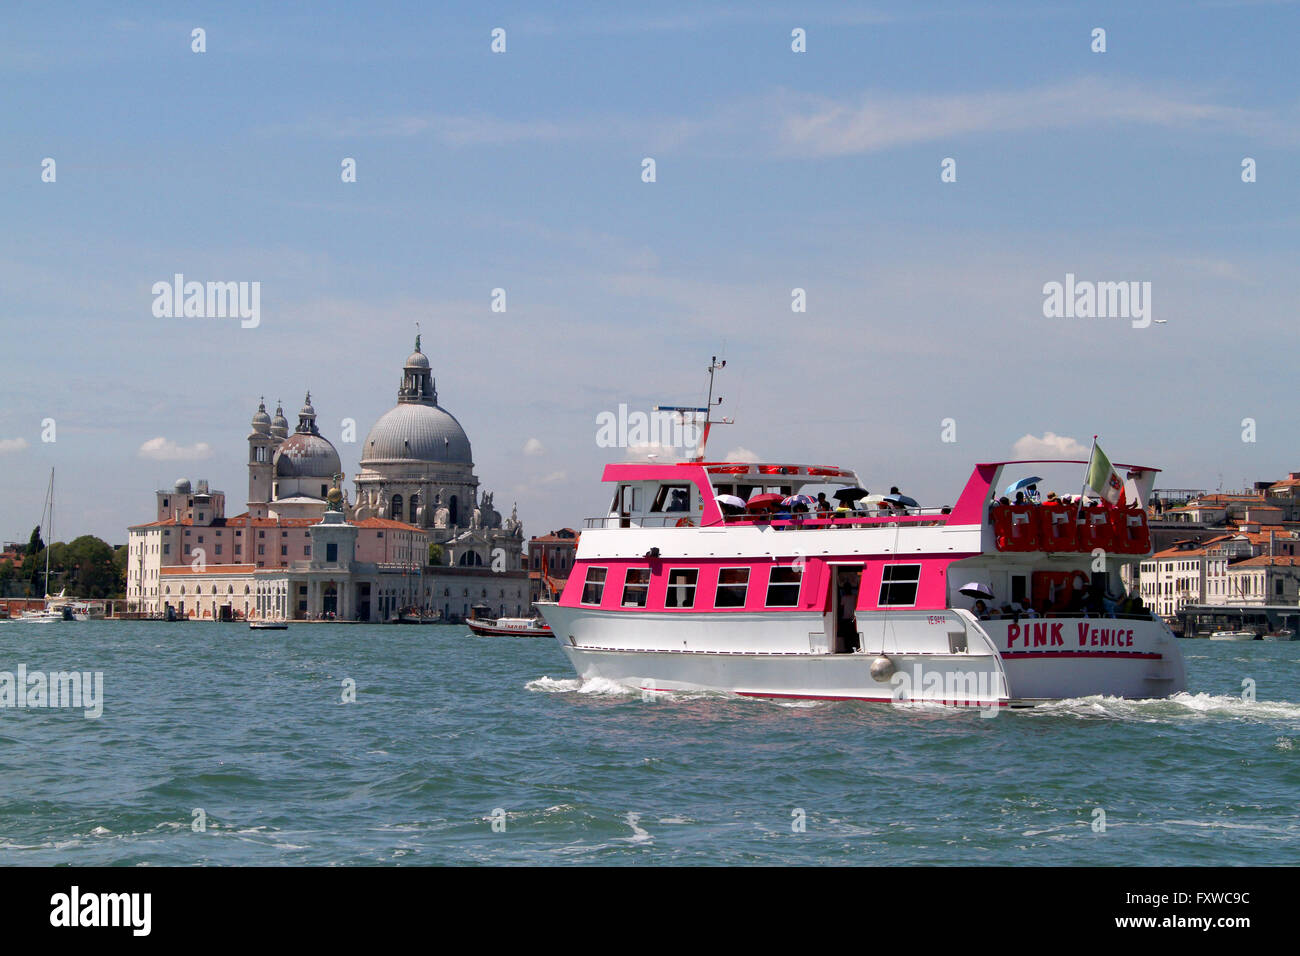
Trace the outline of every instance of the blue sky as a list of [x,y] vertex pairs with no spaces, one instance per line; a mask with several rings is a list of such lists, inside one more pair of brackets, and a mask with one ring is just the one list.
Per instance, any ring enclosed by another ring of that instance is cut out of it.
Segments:
[[[716,434],[712,450],[852,465],[872,488],[896,483],[933,504],[953,501],[974,461],[1011,457],[1024,436],[1101,437],[1112,458],[1164,466],[1166,486],[1229,487],[1300,468],[1294,402],[1297,225],[1300,221],[1300,100],[1295,63],[1296,3],[593,5],[255,4],[9,4],[0,15],[0,327],[4,334],[0,416],[0,537],[24,539],[39,517],[48,467],[59,468],[59,539],[89,531],[116,543],[152,510],[152,490],[181,476],[209,478],[242,511],[247,423],[261,394],[294,416],[306,388],[351,474],[360,448],[338,441],[341,419],[356,419],[360,435],[391,404],[418,320],[443,401],[470,433],[479,477],[506,508],[516,499],[529,534],[576,523],[605,505],[598,470],[619,455],[594,443],[598,412],[702,400],[710,354],[730,361],[718,385],[737,424]],[[1042,285],[1070,272],[1085,280],[1152,282],[1155,323],[1043,317]],[[150,286],[179,272],[191,279],[261,282],[262,322],[153,317]],[[140,446],[161,436],[180,458],[146,457]],[[340,182],[342,158],[357,159],[358,182]],[[1092,28],[1107,29],[1107,53],[1090,52]],[[492,28],[506,29],[507,53],[489,51]],[[1258,182],[1241,182],[1242,157],[1257,160]],[[957,159],[957,182],[939,182],[944,157]],[[190,52],[192,28],[206,29],[207,53]],[[808,312],[791,313],[792,288],[806,289]],[[489,311],[491,289],[506,289],[507,312]],[[790,51],[792,28],[807,30],[807,53]],[[942,419],[957,420],[957,442],[940,442]],[[1241,442],[1242,418],[1257,420],[1257,442]],[[57,182],[41,182],[42,158],[56,159]],[[641,182],[642,158],[656,159],[657,182]],[[42,419],[56,419],[58,441],[41,442]]]

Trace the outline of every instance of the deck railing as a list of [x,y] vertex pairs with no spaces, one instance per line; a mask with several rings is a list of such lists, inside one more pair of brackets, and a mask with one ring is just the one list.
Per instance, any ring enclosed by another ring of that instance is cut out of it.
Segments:
[[696,528],[700,526],[719,527],[769,526],[778,530],[823,530],[852,527],[917,527],[946,525],[948,518],[947,510],[938,508],[910,508],[905,513],[885,514],[870,512],[851,512],[815,513],[787,518],[750,514],[724,516],[722,520],[709,523],[703,522],[697,513],[679,512],[646,515],[591,517],[583,519],[584,529],[651,528]]

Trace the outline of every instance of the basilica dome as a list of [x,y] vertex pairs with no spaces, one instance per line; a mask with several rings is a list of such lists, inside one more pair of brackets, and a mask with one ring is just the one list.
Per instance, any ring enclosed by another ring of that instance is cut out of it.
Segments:
[[472,465],[471,447],[466,433],[455,417],[437,404],[437,396],[428,358],[421,352],[417,336],[415,351],[406,359],[402,383],[398,395],[398,405],[383,415],[370,430],[361,449],[361,465],[365,467],[379,463],[427,463]]
[[439,407],[420,404],[399,404],[380,418],[371,429],[363,445],[361,462],[363,466],[374,462],[407,461],[472,464],[471,447],[465,431],[452,415]]

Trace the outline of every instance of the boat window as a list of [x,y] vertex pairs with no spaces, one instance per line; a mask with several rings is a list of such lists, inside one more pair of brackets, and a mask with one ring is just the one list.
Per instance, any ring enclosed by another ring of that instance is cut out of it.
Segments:
[[690,608],[694,606],[698,573],[697,569],[680,568],[671,570],[668,574],[668,584],[665,599],[665,606],[669,608]]
[[626,572],[622,601],[623,607],[646,607],[648,591],[651,572],[649,568],[629,568]]
[[689,485],[660,485],[651,509],[652,512],[686,512],[690,510]]
[[749,568],[721,568],[719,574],[715,603],[717,608],[736,608],[745,606],[749,574]]
[[795,567],[771,567],[767,592],[766,607],[797,607],[799,598],[801,581],[800,569]]
[[729,483],[724,484],[718,484],[714,485],[714,490],[716,495],[731,494],[735,494],[734,485]]
[[586,574],[585,582],[581,600],[581,604],[598,605],[602,603],[604,586],[608,569],[601,567],[588,567]]
[[908,607],[915,606],[919,580],[920,564],[897,564],[884,566],[878,607]]

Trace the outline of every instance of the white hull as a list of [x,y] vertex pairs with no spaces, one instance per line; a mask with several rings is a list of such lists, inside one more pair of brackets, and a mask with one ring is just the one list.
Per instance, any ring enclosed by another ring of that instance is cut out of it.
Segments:
[[1252,641],[1256,639],[1256,635],[1252,632],[1216,632],[1210,635],[1209,640],[1214,641],[1224,641],[1237,642]]
[[[967,612],[904,612],[859,620],[859,651],[830,654],[821,614],[632,614],[546,605],[542,611],[578,675],[647,690],[711,690],[771,698],[848,699],[895,703],[918,702],[979,706],[1006,705],[1097,695],[1142,699],[1164,697],[1186,689],[1185,669],[1177,642],[1162,623],[1153,620],[1075,619],[1043,622],[1043,645],[1033,646],[1033,636],[1012,638],[1009,621],[976,622]],[[870,668],[885,656],[893,672],[875,680]],[[1059,644],[1050,643],[1053,623]]]

